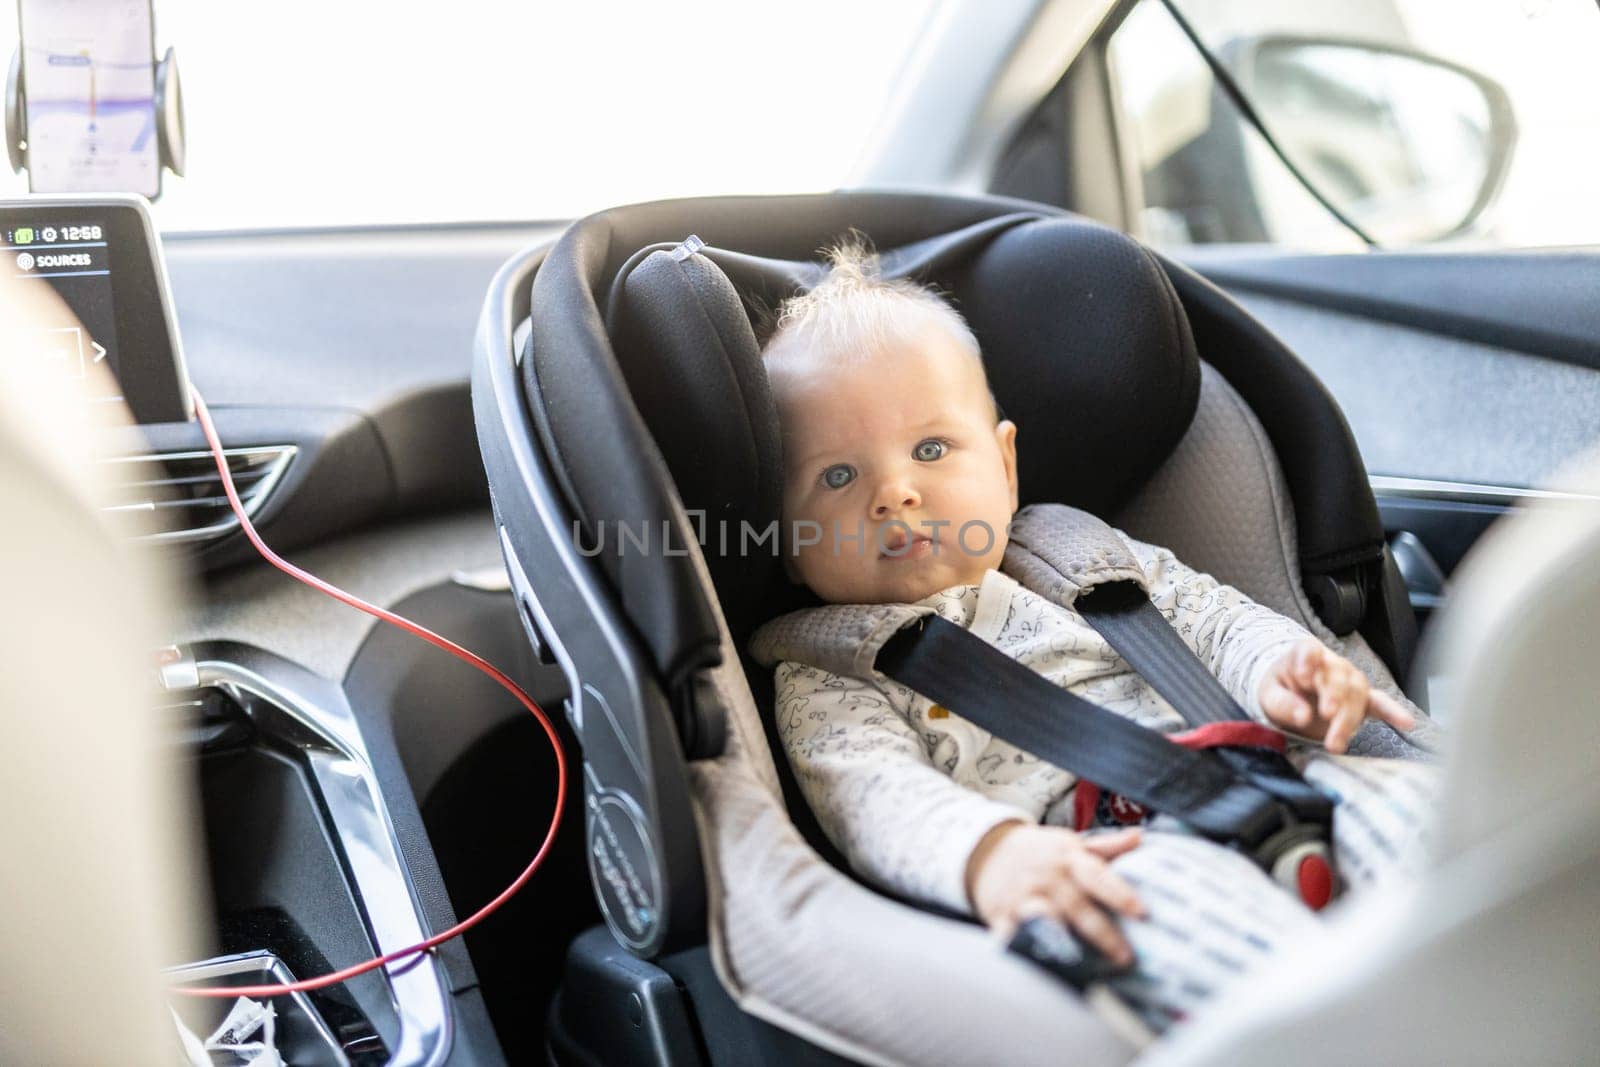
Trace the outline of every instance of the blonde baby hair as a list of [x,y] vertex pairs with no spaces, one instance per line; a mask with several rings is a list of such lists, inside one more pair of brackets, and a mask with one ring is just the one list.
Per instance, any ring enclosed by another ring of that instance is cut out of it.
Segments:
[[853,362],[871,358],[889,346],[914,343],[932,321],[946,327],[982,365],[980,345],[963,316],[935,289],[906,278],[883,278],[879,258],[863,234],[853,231],[823,252],[830,268],[815,286],[782,302],[771,334],[762,352],[770,371],[778,369],[789,357],[802,354],[831,362]]

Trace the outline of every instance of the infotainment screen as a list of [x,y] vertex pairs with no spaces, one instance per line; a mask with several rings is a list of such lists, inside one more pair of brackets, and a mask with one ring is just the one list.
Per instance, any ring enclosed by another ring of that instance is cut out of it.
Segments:
[[[92,198],[39,196],[0,202],[0,283],[15,287],[14,294],[26,299],[39,286],[51,290],[60,300],[34,300],[31,304],[42,307],[38,322],[12,343],[10,358],[39,360],[52,370],[88,384],[93,399],[125,399],[136,420],[143,423],[183,421],[191,418],[192,410],[160,246],[142,197],[110,195]],[[111,377],[89,373],[90,366],[103,363],[112,371]]]

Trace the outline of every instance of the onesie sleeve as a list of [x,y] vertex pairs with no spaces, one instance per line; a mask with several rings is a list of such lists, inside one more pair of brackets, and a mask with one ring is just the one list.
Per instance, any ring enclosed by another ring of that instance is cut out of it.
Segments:
[[1300,625],[1249,598],[1245,593],[1181,563],[1170,550],[1136,541],[1123,535],[1141,564],[1153,602],[1172,623],[1179,635],[1218,679],[1246,712],[1259,722],[1271,724],[1258,703],[1262,681],[1292,646],[1312,635]]
[[877,685],[786,660],[776,669],[776,710],[778,731],[801,789],[827,836],[861,875],[897,893],[964,914],[972,913],[965,886],[966,863],[973,849],[992,827],[1011,820],[1038,821],[1025,810],[991,800],[953,780],[933,765],[922,738]]

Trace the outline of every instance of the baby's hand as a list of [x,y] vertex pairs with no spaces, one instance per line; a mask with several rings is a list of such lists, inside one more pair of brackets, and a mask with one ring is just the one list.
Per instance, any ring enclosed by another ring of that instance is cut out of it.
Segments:
[[1139,845],[1139,829],[1085,837],[1064,828],[1012,822],[993,828],[973,851],[967,866],[967,892],[980,919],[1005,937],[1023,920],[1038,915],[1055,916],[1120,966],[1132,963],[1132,949],[1104,909],[1132,917],[1143,917],[1144,909],[1130,886],[1110,869],[1107,861]]
[[1342,754],[1366,716],[1375,717],[1404,732],[1415,727],[1415,717],[1389,695],[1372,688],[1366,676],[1347,660],[1332,651],[1315,638],[1306,638],[1292,648],[1274,667],[1260,687],[1259,700],[1263,712],[1273,724],[1322,743],[1328,751]]

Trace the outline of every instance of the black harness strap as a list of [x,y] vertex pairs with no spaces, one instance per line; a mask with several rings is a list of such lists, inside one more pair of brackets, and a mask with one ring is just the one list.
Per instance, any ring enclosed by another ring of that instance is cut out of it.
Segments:
[[1145,678],[1191,726],[1231,720],[1248,720],[1248,715],[1185,643],[1168,620],[1134,581],[1117,581],[1091,587],[1081,592],[1072,606],[1138,674]]
[[1252,849],[1283,827],[1286,816],[1274,796],[1237,775],[1215,751],[1191,751],[1152,731],[1068,692],[961,627],[933,615],[922,624],[901,630],[882,647],[875,661],[876,669],[1021,749],[1157,811],[1172,814],[1206,837]]

